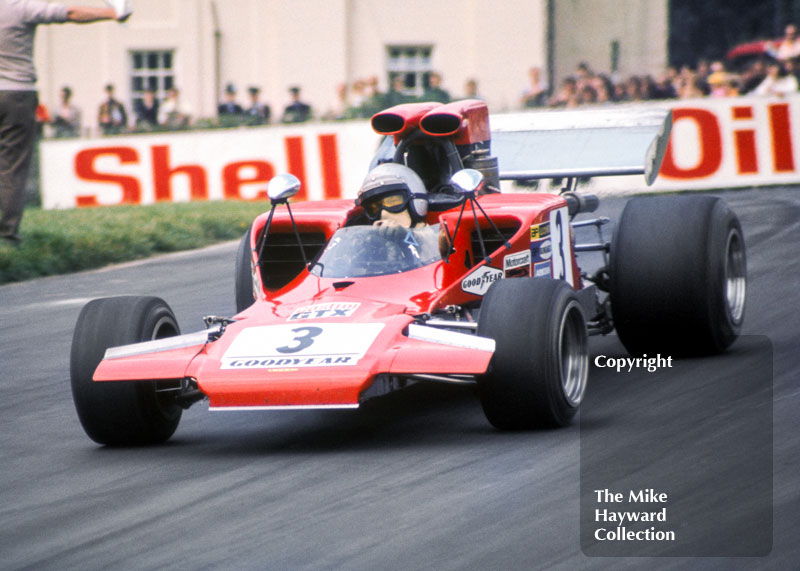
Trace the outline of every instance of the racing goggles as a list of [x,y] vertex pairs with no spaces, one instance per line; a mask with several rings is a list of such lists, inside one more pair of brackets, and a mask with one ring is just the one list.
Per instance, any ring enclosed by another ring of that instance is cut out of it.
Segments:
[[380,216],[382,210],[392,213],[399,213],[407,208],[410,200],[417,198],[425,198],[425,195],[412,194],[405,184],[394,184],[392,185],[385,185],[370,191],[366,191],[359,199],[359,203],[364,210],[367,217],[371,220],[377,220]]

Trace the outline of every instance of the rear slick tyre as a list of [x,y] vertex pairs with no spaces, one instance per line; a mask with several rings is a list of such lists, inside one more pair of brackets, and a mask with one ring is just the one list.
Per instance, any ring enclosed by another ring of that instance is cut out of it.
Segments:
[[122,296],[94,300],[85,305],[79,316],[73,336],[70,371],[73,398],[80,421],[87,435],[97,443],[112,446],[123,446],[156,444],[168,440],[175,431],[181,418],[182,408],[163,393],[157,393],[157,381],[125,381],[93,382],[93,375],[107,348],[173,336],[180,333],[174,314],[164,301],[155,297]]
[[492,425],[499,429],[515,430],[568,425],[578,410],[585,392],[588,375],[588,354],[585,318],[575,291],[564,281],[541,278],[516,278],[496,281],[488,290],[481,307],[477,335],[495,339],[496,347],[488,372],[478,379],[478,392],[485,415]]
[[610,267],[610,298],[612,315],[619,338],[630,354],[663,353],[680,356],[719,354],[732,344],[740,333],[744,317],[746,286],[746,256],[744,238],[738,218],[722,200],[712,195],[636,197],[626,204],[615,231],[611,246]]

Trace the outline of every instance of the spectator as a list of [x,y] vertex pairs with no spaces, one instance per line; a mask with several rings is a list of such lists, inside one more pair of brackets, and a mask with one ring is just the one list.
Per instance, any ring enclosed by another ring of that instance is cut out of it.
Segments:
[[765,78],[755,89],[752,93],[755,95],[766,96],[781,96],[798,91],[798,79],[793,75],[788,73],[784,64],[780,62],[776,61],[771,63],[767,67],[767,73]]
[[652,94],[652,98],[661,100],[677,98],[677,92],[675,87],[677,78],[677,71],[674,67],[670,67],[656,81],[654,85],[654,90]]
[[596,102],[599,104],[607,104],[614,101],[614,85],[609,76],[604,74],[598,74],[592,83],[596,93]]
[[253,86],[251,86],[248,90],[250,101],[249,107],[245,110],[248,125],[261,125],[270,123],[271,113],[270,106],[259,101],[260,93],[260,88]]
[[582,105],[590,104],[594,104],[598,102],[598,93],[596,89],[589,83],[584,83],[582,88],[578,91],[578,103]]
[[184,104],[180,101],[180,92],[177,87],[173,87],[168,90],[167,95],[161,103],[159,107],[159,123],[170,128],[183,128],[188,126],[191,121],[191,110]]
[[87,23],[104,20],[126,20],[130,12],[119,12],[111,8],[71,6],[34,0],[23,2],[0,0],[0,28],[3,32],[0,36],[0,210],[0,238],[4,243],[15,245],[19,243],[19,228],[23,213],[26,183],[33,150],[36,131],[36,112],[38,101],[33,53],[36,27],[42,24],[73,22]]
[[71,87],[65,86],[61,88],[61,102],[51,123],[53,130],[53,136],[58,138],[71,137],[76,137],[80,135],[81,123],[81,111],[71,102],[72,92]]
[[587,62],[581,62],[577,65],[575,74],[576,84],[576,88],[579,92],[583,91],[585,86],[592,86],[595,75]]
[[114,98],[114,87],[111,83],[105,86],[106,100],[100,105],[98,113],[98,123],[102,131],[105,135],[120,133],[127,127],[127,114],[124,105]]
[[365,104],[368,98],[366,91],[366,82],[362,79],[355,79],[350,90],[349,103],[349,110],[348,114],[354,116],[361,117],[361,109]]
[[362,116],[368,118],[385,108],[389,106],[386,101],[386,94],[380,91],[379,84],[377,76],[370,76],[365,82],[365,100],[362,106]]
[[346,83],[337,84],[336,91],[336,97],[328,109],[323,118],[327,120],[343,120],[351,117],[352,107],[349,103],[348,96],[348,89]]
[[390,89],[385,96],[384,106],[388,108],[396,105],[413,101],[413,98],[405,93],[405,82],[402,74],[396,74],[392,77]]
[[735,76],[726,70],[724,64],[720,61],[716,61],[711,64],[711,73],[708,78],[709,92],[709,97],[725,97],[738,95],[738,89]]
[[234,125],[239,123],[242,119],[244,112],[242,107],[237,100],[237,92],[233,83],[227,83],[224,94],[224,101],[218,105],[218,118],[221,124],[226,125]]
[[669,82],[671,89],[666,87],[666,93],[671,93],[671,96],[677,98],[678,96],[678,88],[680,77],[678,70],[675,66],[669,66],[666,70],[664,77],[664,82]]
[[781,61],[785,61],[799,57],[800,57],[800,38],[798,37],[797,28],[794,24],[788,24],[785,29],[785,35],[775,48],[773,53],[774,57]]
[[299,123],[307,121],[311,118],[311,108],[309,105],[302,101],[300,95],[301,91],[300,87],[294,86],[289,89],[291,99],[291,103],[285,107],[281,120],[282,123]]
[[681,72],[681,83],[678,94],[679,98],[684,99],[698,98],[705,96],[704,89],[707,85],[696,73],[687,68]]
[[444,103],[449,103],[451,99],[449,92],[448,92],[441,87],[442,77],[438,72],[430,72],[428,79],[428,86],[424,91],[422,99],[425,101],[430,101]]
[[639,77],[634,75],[629,77],[624,83],[623,94],[623,100],[629,102],[636,102],[645,100],[645,86],[643,80]]
[[704,95],[708,95],[710,92],[710,87],[708,84],[708,77],[711,72],[711,67],[708,61],[704,59],[702,59],[698,62],[695,76],[695,80]]
[[576,107],[579,103],[579,95],[577,89],[577,81],[575,77],[571,76],[568,76],[563,79],[559,91],[551,97],[548,103],[550,107],[565,107],[569,108]]
[[741,92],[746,94],[752,92],[763,81],[766,76],[766,65],[763,59],[756,59],[751,64],[743,73],[741,79]]
[[158,126],[159,122],[159,104],[156,98],[155,91],[151,88],[147,88],[143,93],[142,99],[136,101],[135,108],[135,124],[138,129],[149,130]]
[[726,72],[716,72],[711,74],[708,81],[711,90],[709,96],[715,98],[730,97],[739,95],[739,89],[737,79],[733,74]]
[[528,86],[523,91],[520,100],[522,107],[530,108],[543,106],[547,103],[548,97],[548,87],[541,74],[541,68],[537,67],[531,67],[528,72],[529,82]]
[[478,93],[478,85],[477,80],[473,78],[468,78],[465,83],[465,92],[463,98],[466,99],[478,99],[480,100],[485,99]]

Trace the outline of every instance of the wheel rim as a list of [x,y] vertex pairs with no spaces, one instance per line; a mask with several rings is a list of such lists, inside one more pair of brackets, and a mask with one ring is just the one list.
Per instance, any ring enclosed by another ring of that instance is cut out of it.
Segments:
[[153,328],[151,336],[151,340],[156,340],[178,335],[177,327],[173,319],[168,316],[162,316],[157,322]]
[[559,360],[562,392],[570,406],[577,407],[583,399],[588,375],[588,353],[584,319],[577,302],[573,301],[568,306],[562,317],[559,338]]
[[746,291],[746,258],[742,239],[738,231],[732,230],[729,234],[726,247],[725,266],[725,299],[728,313],[732,322],[738,325],[742,320],[744,311]]

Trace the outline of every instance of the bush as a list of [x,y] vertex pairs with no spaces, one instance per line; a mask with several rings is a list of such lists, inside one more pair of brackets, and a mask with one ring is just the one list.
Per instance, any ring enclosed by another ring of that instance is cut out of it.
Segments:
[[267,203],[225,201],[221,202],[169,203],[145,206],[113,206],[88,209],[56,210],[26,209],[21,229],[22,243],[16,248],[6,244],[0,245],[0,283],[20,281],[36,277],[87,270],[111,264],[143,258],[156,254],[198,248],[220,241],[239,239],[245,232],[254,218],[267,209]]

